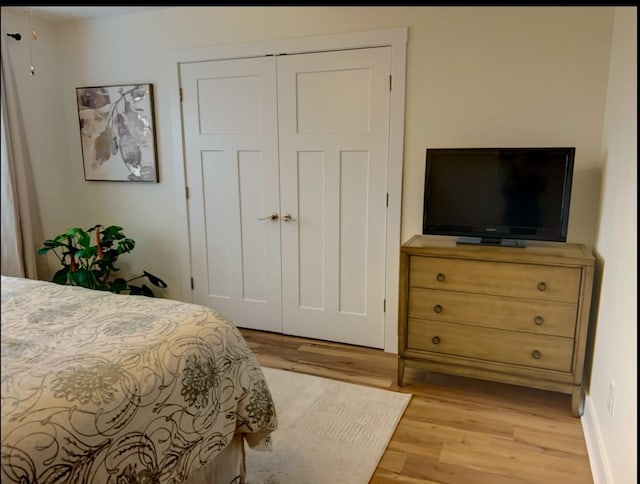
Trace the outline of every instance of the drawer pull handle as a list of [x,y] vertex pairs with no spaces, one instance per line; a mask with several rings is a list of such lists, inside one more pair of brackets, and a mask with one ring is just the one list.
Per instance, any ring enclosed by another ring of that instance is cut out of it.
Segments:
[[546,290],[547,286],[544,282],[540,282],[537,286],[538,290],[540,291],[544,291]]
[[436,345],[438,345],[440,342],[440,338],[438,336],[434,336],[432,339],[432,343]]
[[535,324],[538,325],[542,325],[544,321],[543,317],[539,316],[536,316],[534,320]]
[[441,313],[442,311],[442,306],[438,304],[434,306],[433,311],[436,313]]
[[534,350],[531,355],[535,359],[540,359],[542,355],[541,354],[538,350]]
[[443,282],[445,279],[445,275],[441,273],[438,273],[436,277],[438,281]]

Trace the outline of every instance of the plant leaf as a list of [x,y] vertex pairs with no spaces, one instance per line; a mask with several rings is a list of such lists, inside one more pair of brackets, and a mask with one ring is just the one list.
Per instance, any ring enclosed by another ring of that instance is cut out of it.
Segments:
[[97,246],[91,246],[80,250],[75,253],[76,257],[87,259],[91,259],[90,258],[95,256],[97,252]]
[[119,241],[119,244],[117,249],[119,254],[121,254],[124,252],[129,252],[134,249],[135,245],[135,243],[132,239],[126,238],[124,239]]
[[84,231],[78,233],[79,237],[78,242],[78,244],[85,248],[89,248],[90,244],[90,234]]
[[58,270],[54,275],[51,280],[51,282],[58,283],[56,284],[66,285],[68,281],[68,277],[69,269],[65,267],[65,268]]
[[54,242],[58,246],[66,246],[66,242],[69,237],[69,236],[66,231],[65,233],[59,235],[55,237]]
[[61,244],[55,240],[47,239],[49,240],[45,240],[43,244],[45,247],[52,248],[59,247]]
[[154,275],[146,271],[143,271],[144,275],[148,278],[150,282],[156,286],[161,288],[165,288],[168,287],[166,283],[161,279]]
[[69,273],[69,279],[76,285],[86,287],[91,287],[89,273],[87,269],[80,269],[76,271]]
[[[111,239],[115,238],[122,231],[122,227],[116,226],[108,226],[101,231],[103,237],[106,238]],[[117,237],[118,238],[123,238],[121,237]]]
[[127,289],[127,283],[125,279],[121,278],[116,278],[110,285],[110,289],[112,292],[119,293]]
[[68,237],[73,237],[77,234],[80,234],[84,232],[84,230],[78,227],[73,227],[66,230],[65,234]]

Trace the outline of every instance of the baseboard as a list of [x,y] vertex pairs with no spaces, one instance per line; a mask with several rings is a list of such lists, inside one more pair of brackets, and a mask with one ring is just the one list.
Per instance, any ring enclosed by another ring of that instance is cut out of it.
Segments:
[[594,484],[613,484],[613,480],[606,449],[601,435],[599,420],[592,401],[589,395],[585,395],[584,410],[581,420]]

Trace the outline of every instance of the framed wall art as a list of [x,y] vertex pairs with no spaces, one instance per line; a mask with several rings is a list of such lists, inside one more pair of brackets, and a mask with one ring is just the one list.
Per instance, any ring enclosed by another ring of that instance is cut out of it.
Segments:
[[118,85],[76,88],[77,102],[85,180],[158,182],[157,154],[155,132],[153,88],[152,84],[125,84]]

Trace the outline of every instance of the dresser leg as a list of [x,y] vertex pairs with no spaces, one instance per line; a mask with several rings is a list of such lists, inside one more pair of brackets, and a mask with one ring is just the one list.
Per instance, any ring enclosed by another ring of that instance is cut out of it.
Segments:
[[572,412],[575,417],[580,417],[583,415],[584,407],[584,393],[582,385],[581,385],[574,388],[572,392]]
[[399,357],[398,359],[397,378],[397,383],[398,387],[403,385],[403,380],[405,365],[405,360]]

